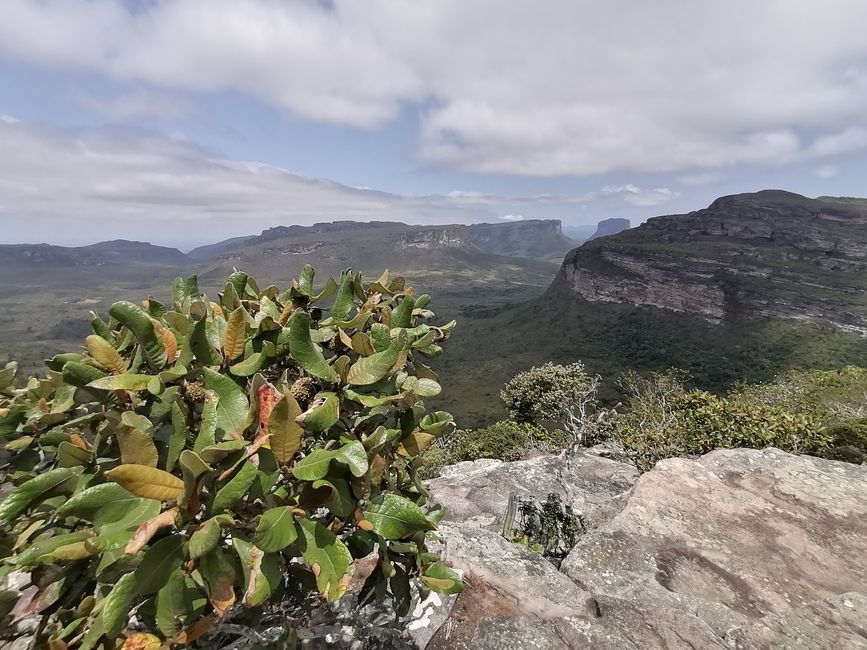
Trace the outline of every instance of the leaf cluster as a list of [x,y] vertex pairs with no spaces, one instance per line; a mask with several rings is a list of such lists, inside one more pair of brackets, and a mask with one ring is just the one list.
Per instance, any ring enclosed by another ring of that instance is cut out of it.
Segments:
[[[29,573],[33,588],[15,610],[39,615],[38,642],[53,648],[152,647],[191,644],[237,608],[257,608],[278,600],[297,585],[297,567],[305,568],[321,598],[334,601],[344,594],[358,558],[377,552],[376,566],[362,589],[361,599],[391,598],[398,615],[407,614],[413,591],[455,593],[461,589],[460,577],[426,549],[426,540],[443,513],[427,504],[427,493],[417,474],[417,458],[433,439],[454,427],[449,413],[425,411],[423,399],[440,393],[439,379],[423,360],[438,355],[454,324],[431,325],[430,300],[387,272],[369,285],[349,271],[314,289],[314,269],[308,265],[289,289],[260,288],[252,277],[236,269],[215,301],[200,292],[196,277],[176,279],[170,305],[148,298],[141,305],[124,301],[112,305],[108,320],[92,313],[92,331],[82,350],[52,357],[46,375],[16,387],[14,363],[0,371],[0,438],[6,454],[0,511],[0,540],[6,555],[0,574],[17,569]],[[15,602],[15,594],[3,593],[1,603]]]

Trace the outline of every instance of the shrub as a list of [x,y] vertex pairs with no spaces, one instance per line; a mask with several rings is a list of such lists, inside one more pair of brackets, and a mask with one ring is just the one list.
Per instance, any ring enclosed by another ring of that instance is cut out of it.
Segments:
[[519,422],[538,424],[547,421],[558,422],[570,433],[577,444],[584,442],[585,431],[597,408],[597,394],[601,377],[588,375],[581,361],[564,366],[550,363],[516,374],[501,390],[501,398],[504,402],[511,418]]
[[[195,277],[176,280],[170,307],[148,298],[142,305],[116,302],[107,322],[93,314],[85,351],[57,355],[48,361],[49,373],[15,389],[15,364],[0,372],[0,437],[10,455],[0,506],[0,541],[11,553],[4,568],[29,572],[34,588],[27,611],[43,615],[37,632],[39,647],[114,647],[122,636],[128,648],[191,643],[231,611],[260,608],[297,586],[297,568],[305,567],[322,598],[335,601],[345,593],[355,559],[378,550],[378,561],[359,598],[389,597],[399,616],[408,612],[412,590],[454,593],[461,588],[456,574],[426,550],[425,539],[443,513],[425,505],[427,494],[417,475],[417,457],[434,438],[454,426],[447,412],[426,413],[422,400],[440,393],[438,379],[421,358],[438,355],[454,324],[430,326],[429,295],[417,296],[400,278],[384,275],[366,287],[350,271],[315,292],[309,265],[288,291],[258,287],[254,279],[236,270],[215,303],[200,293]],[[333,294],[333,304],[325,310],[314,305]],[[7,604],[18,595],[6,592],[0,601]]]

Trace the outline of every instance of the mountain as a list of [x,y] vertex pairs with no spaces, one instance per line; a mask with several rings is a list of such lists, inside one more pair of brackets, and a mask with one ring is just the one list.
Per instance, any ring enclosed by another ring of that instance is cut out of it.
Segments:
[[133,262],[182,265],[188,262],[187,257],[178,249],[159,246],[144,242],[121,240],[114,240],[81,247],[67,247],[43,244],[0,245],[0,265],[7,264],[29,266],[33,265],[67,267],[121,265]]
[[854,332],[867,332],[867,200],[823,198],[812,199],[780,190],[722,197],[704,209],[687,214],[655,217],[637,228],[587,243],[568,254],[552,288],[563,295],[579,296],[589,301],[643,305],[697,314],[714,323],[738,316],[768,316],[792,319],[819,319]]
[[442,373],[453,378],[443,397],[460,405],[455,410],[466,426],[503,416],[498,389],[517,372],[543,362],[569,363],[579,359],[604,378],[602,397],[613,404],[621,398],[614,380],[630,368],[642,372],[678,367],[688,371],[697,387],[721,392],[737,381],[763,382],[790,368],[823,368],[867,364],[867,205],[867,199],[810,198],[776,190],[722,197],[705,209],[687,214],[656,217],[641,226],[588,242],[568,254],[550,288],[539,298],[484,311],[465,312],[449,352],[442,360]]
[[612,218],[600,221],[595,232],[588,240],[592,240],[611,235],[617,234],[632,227],[629,219],[623,218]]
[[484,251],[496,254],[538,259],[561,259],[564,254],[578,243],[563,234],[560,220],[527,220],[503,223],[482,223],[469,226],[470,241]]

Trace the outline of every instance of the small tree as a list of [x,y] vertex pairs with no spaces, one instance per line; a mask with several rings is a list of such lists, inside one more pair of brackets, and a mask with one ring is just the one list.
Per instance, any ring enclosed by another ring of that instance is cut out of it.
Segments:
[[602,377],[589,375],[581,361],[566,365],[557,365],[549,362],[519,373],[506,384],[500,394],[512,418],[520,422],[538,423],[542,421],[555,421],[561,423],[577,445],[583,443],[587,427],[592,420],[597,408],[597,392]]

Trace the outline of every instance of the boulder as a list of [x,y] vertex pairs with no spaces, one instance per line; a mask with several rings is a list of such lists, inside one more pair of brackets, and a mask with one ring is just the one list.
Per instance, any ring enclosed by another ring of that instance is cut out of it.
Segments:
[[591,594],[615,596],[636,603],[679,609],[703,619],[720,637],[735,626],[745,626],[765,617],[784,615],[793,609],[850,591],[867,594],[867,467],[770,450],[719,450],[696,460],[666,459],[638,480],[621,512],[606,524],[582,537],[560,568]]
[[500,529],[510,495],[544,501],[549,493],[557,493],[565,503],[582,514],[591,526],[598,525],[612,516],[623,503],[616,498],[629,490],[638,478],[638,473],[634,466],[607,459],[593,454],[578,453],[573,455],[545,455],[527,460],[510,462],[488,459],[463,462],[444,468],[440,476],[430,481],[431,500],[443,505],[450,521],[469,523],[495,530]]

